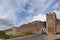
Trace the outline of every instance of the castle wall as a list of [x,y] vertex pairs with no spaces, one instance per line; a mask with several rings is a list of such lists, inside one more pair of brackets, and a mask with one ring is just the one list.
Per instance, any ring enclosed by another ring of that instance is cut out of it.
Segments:
[[51,34],[49,33],[54,34],[56,30],[55,31],[56,23],[56,14],[53,12],[54,13],[46,14],[46,27],[48,31],[48,34]]
[[39,34],[43,31],[40,31],[43,29],[41,29],[43,25],[42,26],[42,22],[38,21],[39,22],[34,22],[30,23],[25,26],[21,26],[20,30],[20,34],[28,34],[30,33],[35,34]]
[[10,35],[12,35],[12,31],[9,31],[5,32],[5,34]]
[[34,34],[41,34],[42,32],[42,25],[43,27],[42,22],[38,21],[36,22],[31,23],[24,25],[23,25],[17,28],[12,28],[11,30],[7,30],[5,33],[8,35],[17,35],[24,34],[22,35],[27,34],[31,34],[29,33]]
[[60,33],[60,19],[57,19],[56,22],[56,33]]
[[19,29],[18,29],[14,27],[13,28],[6,30],[5,33],[7,35],[19,35],[19,31],[20,33]]

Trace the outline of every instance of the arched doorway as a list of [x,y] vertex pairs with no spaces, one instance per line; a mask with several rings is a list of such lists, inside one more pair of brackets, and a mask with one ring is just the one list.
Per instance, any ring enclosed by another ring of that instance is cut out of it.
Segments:
[[42,28],[42,34],[47,34],[47,32],[46,28]]
[[43,22],[42,26],[43,24],[42,29],[42,34],[47,34],[46,23],[47,22]]

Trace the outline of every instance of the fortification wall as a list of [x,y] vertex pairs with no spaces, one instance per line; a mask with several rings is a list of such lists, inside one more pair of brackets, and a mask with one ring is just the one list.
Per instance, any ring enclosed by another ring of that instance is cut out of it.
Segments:
[[56,33],[60,33],[60,19],[57,19],[56,22]]
[[19,35],[19,29],[18,29],[14,27],[13,28],[6,30],[5,33],[7,35]]
[[34,34],[41,34],[42,32],[42,25],[43,27],[42,22],[38,21],[39,22],[34,22],[24,25],[21,26],[17,28],[13,28],[4,32],[8,35],[14,35],[27,34],[31,34],[29,33]]

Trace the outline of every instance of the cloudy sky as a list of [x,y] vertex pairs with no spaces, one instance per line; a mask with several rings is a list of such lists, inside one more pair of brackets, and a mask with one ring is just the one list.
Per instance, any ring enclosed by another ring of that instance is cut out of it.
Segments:
[[46,17],[46,13],[53,12],[53,11],[56,12],[58,18],[60,18],[60,0],[0,0],[0,30],[1,30],[13,27],[14,26],[19,26],[23,24],[24,24],[37,20],[45,21],[46,19],[45,15]]

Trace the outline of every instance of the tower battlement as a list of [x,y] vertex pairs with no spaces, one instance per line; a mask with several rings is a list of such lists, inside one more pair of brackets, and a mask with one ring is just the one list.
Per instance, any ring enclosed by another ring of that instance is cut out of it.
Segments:
[[47,13],[46,16],[56,16],[56,13],[54,12],[49,12],[51,13]]

